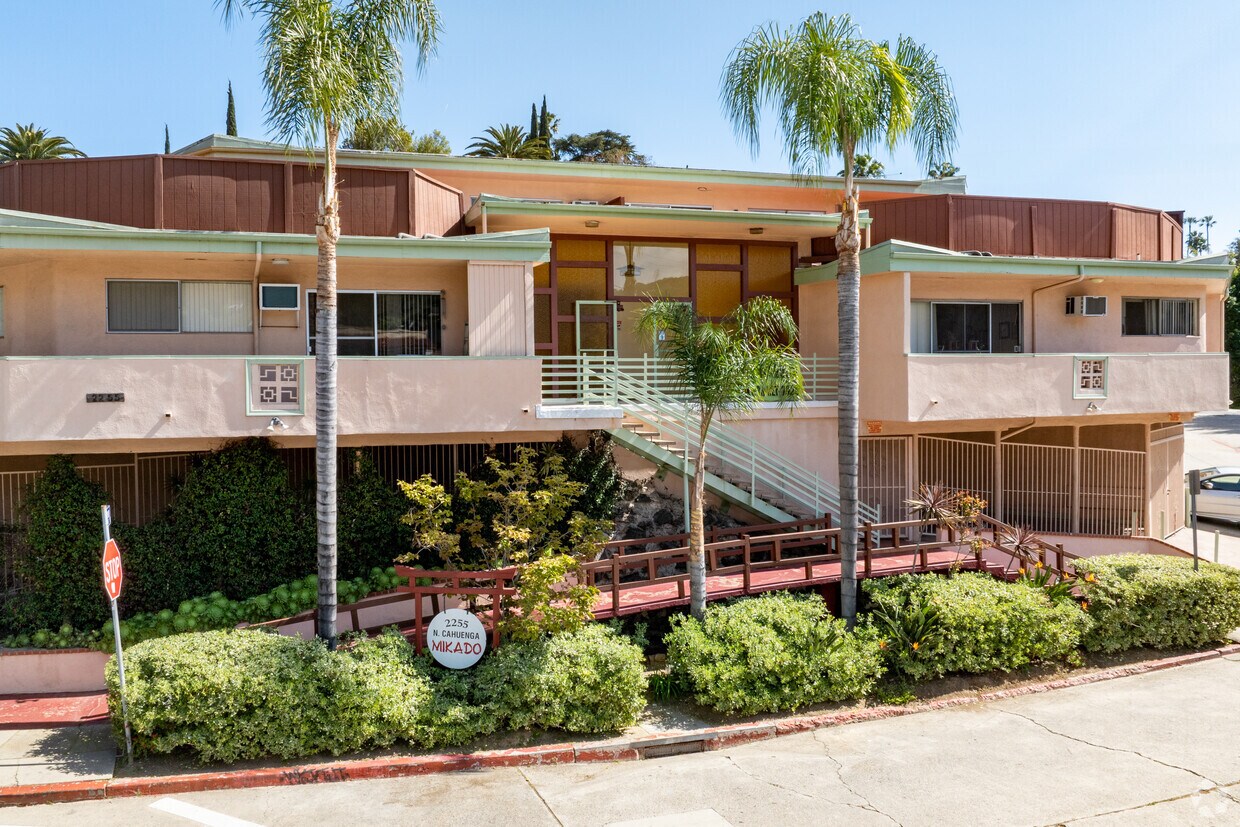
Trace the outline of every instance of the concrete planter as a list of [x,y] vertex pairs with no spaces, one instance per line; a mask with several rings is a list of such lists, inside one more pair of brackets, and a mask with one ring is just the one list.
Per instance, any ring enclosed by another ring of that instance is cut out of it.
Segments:
[[0,650],[0,695],[20,695],[93,692],[105,690],[104,667],[110,655],[96,650],[85,649],[38,650]]

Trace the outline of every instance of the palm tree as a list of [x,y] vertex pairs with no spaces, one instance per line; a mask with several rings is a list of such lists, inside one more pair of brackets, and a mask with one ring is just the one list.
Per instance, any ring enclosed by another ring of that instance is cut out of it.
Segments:
[[[885,165],[881,162],[867,154],[858,154],[854,160],[853,169],[853,176],[859,178],[885,178]],[[836,174],[844,177],[844,171],[842,170]]]
[[1211,214],[1202,217],[1200,221],[1204,228],[1205,248],[1206,253],[1210,250],[1210,229],[1218,223]]
[[316,501],[318,592],[317,633],[333,649],[336,641],[337,483],[337,328],[336,259],[340,228],[336,157],[339,135],[370,118],[396,114],[403,80],[401,42],[412,39],[417,44],[419,68],[434,51],[441,29],[439,14],[432,0],[215,0],[227,24],[247,13],[261,21],[261,41],[265,54],[264,81],[267,92],[267,122],[284,140],[302,139],[308,147],[324,139],[324,164],[316,217],[317,267],[315,384],[316,388]]
[[[642,334],[658,340],[658,347],[674,366],[676,383],[689,396],[699,418],[698,447],[691,474],[689,561],[691,613],[700,619],[704,614],[706,593],[703,508],[704,500],[704,473],[710,427],[717,415],[750,412],[760,401],[799,402],[804,396],[800,359],[793,345],[798,333],[791,312],[775,298],[757,297],[738,308],[721,324],[700,321],[691,303],[662,300],[655,301],[643,312],[638,325]],[[686,474],[690,451],[686,444]]]
[[948,159],[956,143],[958,114],[951,82],[932,51],[904,36],[894,45],[866,40],[848,15],[830,17],[817,13],[784,30],[774,24],[757,28],[732,51],[722,78],[721,102],[736,131],[756,153],[759,149],[760,113],[767,106],[777,110],[786,155],[793,170],[809,184],[818,183],[831,155],[842,155],[845,175],[841,221],[836,235],[839,349],[839,447],[842,572],[841,613],[850,625],[856,621],[856,548],[858,539],[859,259],[858,191],[853,170],[857,152],[910,140],[920,162],[929,167]]
[[49,135],[46,129],[38,128],[32,123],[27,125],[16,124],[13,128],[0,128],[0,162],[19,160],[32,160],[77,157],[86,157],[85,153],[75,148],[65,137]]
[[531,137],[519,126],[511,124],[502,124],[498,127],[490,127],[485,130],[486,136],[475,136],[472,143],[467,147],[469,156],[482,157],[528,159],[547,158],[546,145],[536,137]]

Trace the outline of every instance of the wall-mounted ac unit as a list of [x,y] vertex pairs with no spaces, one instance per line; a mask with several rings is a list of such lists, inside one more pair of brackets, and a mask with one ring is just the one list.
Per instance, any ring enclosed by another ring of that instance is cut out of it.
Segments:
[[1069,296],[1066,300],[1066,306],[1065,311],[1066,315],[1072,315],[1092,317],[1107,315],[1107,296]]

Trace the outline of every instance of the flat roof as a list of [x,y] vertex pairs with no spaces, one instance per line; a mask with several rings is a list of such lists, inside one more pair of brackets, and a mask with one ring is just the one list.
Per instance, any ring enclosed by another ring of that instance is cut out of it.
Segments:
[[[261,248],[262,255],[290,256],[318,254],[315,236],[279,233],[146,229],[0,209],[0,249],[49,250],[75,250],[252,254]],[[493,233],[439,237],[402,237],[342,236],[337,249],[341,257],[403,259],[514,261],[539,263],[549,261],[550,233],[545,228]]]
[[[981,256],[898,240],[888,240],[860,252],[861,275],[896,272],[998,275],[1058,276],[1109,276],[1113,277],[1227,279],[1231,277],[1232,267],[1215,259],[1200,260],[1156,261],[1018,256]],[[801,285],[836,280],[838,272],[838,261],[820,265],[801,267],[795,271],[795,283]]]
[[[598,178],[677,182],[695,182],[706,181],[723,184],[782,187],[805,187],[806,178],[792,174],[736,170],[720,170],[685,167],[648,166],[527,159],[492,158],[435,154],[340,149],[337,156],[341,164],[410,167],[427,170],[442,169],[496,173],[532,174],[581,178]],[[309,150],[282,143],[216,134],[212,134],[175,151],[179,155],[207,155],[226,154],[279,156],[321,154],[322,149]],[[942,179],[904,180],[877,178],[863,178],[863,189],[873,192],[914,193],[920,194],[965,193],[966,177],[956,176]],[[843,189],[843,177],[824,176],[808,180]]]

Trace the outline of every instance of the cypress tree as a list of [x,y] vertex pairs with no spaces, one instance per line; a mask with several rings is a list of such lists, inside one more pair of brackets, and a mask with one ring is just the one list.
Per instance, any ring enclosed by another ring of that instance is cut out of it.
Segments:
[[531,117],[529,133],[529,137],[531,140],[540,137],[539,128],[539,124],[536,104],[532,103],[531,106]]
[[230,136],[237,136],[237,129],[235,107],[231,81],[228,82],[228,95],[226,121],[226,134]]
[[169,129],[167,124],[165,124],[164,154],[171,154],[170,141]]
[[542,101],[541,112],[540,110],[538,129],[538,135],[549,147],[551,138],[550,129],[550,122],[547,107],[546,96],[544,95]]

